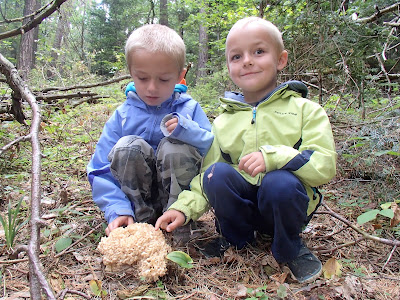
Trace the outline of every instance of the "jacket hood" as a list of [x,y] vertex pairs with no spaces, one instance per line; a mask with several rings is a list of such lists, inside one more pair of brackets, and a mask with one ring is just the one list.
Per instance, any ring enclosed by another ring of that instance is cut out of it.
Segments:
[[[174,91],[176,92],[185,93],[187,91],[188,87],[186,85],[182,84],[176,84],[175,87]],[[129,91],[136,92],[136,90],[134,82],[132,80],[127,86],[125,91],[125,95],[128,96]]]
[[[278,86],[271,92],[264,97],[259,103],[265,102],[269,100],[273,95],[284,92],[291,91],[299,94],[301,97],[306,98],[308,93],[308,89],[306,85],[300,81],[288,81]],[[221,99],[221,101],[225,110],[232,110],[228,107],[234,103],[235,105],[235,109],[249,109],[249,104],[245,102],[243,94],[236,92],[225,92],[224,98]]]
[[[192,99],[187,93],[186,95],[187,86],[183,84],[176,84],[174,91],[170,98],[163,102],[159,107],[173,107],[173,106],[187,101]],[[137,94],[134,82],[130,82],[127,86],[125,92],[127,99],[127,104],[142,108],[147,110],[152,108],[144,102]]]

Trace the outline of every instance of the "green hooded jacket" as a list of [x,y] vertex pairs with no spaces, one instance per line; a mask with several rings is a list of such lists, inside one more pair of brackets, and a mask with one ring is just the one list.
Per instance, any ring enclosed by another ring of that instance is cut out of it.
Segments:
[[226,93],[225,98],[221,98],[223,112],[213,122],[212,131],[214,135],[214,140],[211,147],[204,160],[201,173],[192,180],[190,190],[185,190],[179,195],[178,200],[169,207],[185,214],[186,218],[186,223],[190,220],[196,220],[211,207],[202,188],[202,183],[204,171],[216,162],[225,162],[231,164],[250,184],[259,185],[265,172],[252,177],[243,171],[238,170],[239,161],[243,156],[256,151],[261,151],[265,160],[266,172],[280,169],[289,170],[301,180],[306,189],[310,199],[307,213],[310,215],[320,203],[322,195],[315,188],[328,182],[336,175],[336,160],[337,156],[331,127],[328,117],[324,109],[318,104],[306,99],[307,89],[305,85],[298,81],[290,81],[279,86],[268,96],[256,106],[245,103],[242,95],[233,93]]

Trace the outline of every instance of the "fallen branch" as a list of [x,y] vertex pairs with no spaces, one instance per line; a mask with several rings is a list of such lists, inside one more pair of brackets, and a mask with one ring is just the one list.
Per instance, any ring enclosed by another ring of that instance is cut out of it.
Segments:
[[61,291],[57,296],[58,299],[64,299],[67,293],[74,294],[78,295],[86,299],[91,299],[93,298],[84,293],[79,291],[67,289],[65,289]]
[[45,93],[52,91],[67,91],[77,89],[83,89],[95,87],[108,85],[117,82],[128,79],[132,78],[131,77],[130,75],[124,75],[119,77],[105,81],[97,83],[85,85],[79,85],[68,87],[51,87],[44,89],[40,92]]
[[41,119],[41,112],[34,96],[20,76],[13,64],[0,54],[0,72],[5,75],[8,84],[16,95],[20,95],[23,100],[29,103],[32,111],[32,118],[29,137],[30,137],[32,149],[31,186],[31,202],[30,234],[29,245],[20,247],[21,251],[25,251],[28,255],[30,262],[29,266],[30,284],[30,294],[32,300],[38,300],[42,299],[42,290],[44,290],[48,299],[56,299],[53,292],[42,271],[42,266],[39,259],[40,241],[40,229],[44,222],[41,218],[41,206],[40,202],[41,198],[41,154],[39,138],[39,131]]
[[48,95],[38,94],[36,97],[37,100],[41,100],[47,103],[50,103],[56,101],[56,100],[65,99],[81,98],[88,97],[94,97],[98,95],[99,94],[88,91],[85,91],[83,92],[79,92],[70,94],[52,95]]
[[334,212],[326,203],[322,202],[322,206],[327,210],[325,211],[318,211],[314,213],[319,214],[328,214],[341,221],[363,236],[363,239],[367,239],[378,242],[388,245],[397,247],[400,246],[400,241],[398,240],[391,240],[383,238],[378,237],[370,234],[362,230],[348,220],[342,216]]
[[354,241],[346,243],[339,245],[336,247],[329,249],[322,250],[312,249],[319,253],[321,254],[332,253],[342,248],[343,248],[357,244],[362,241],[365,240],[365,237],[362,237]]
[[102,226],[103,223],[101,223],[96,226],[96,227],[92,229],[87,233],[79,239],[73,243],[68,247],[54,256],[54,258],[56,258],[62,255],[66,252],[71,248],[83,240],[88,236],[91,234],[101,226]]
[[31,135],[29,134],[30,135],[20,137],[18,138],[6,145],[1,148],[0,149],[0,156],[6,151],[12,147],[12,146],[21,142],[26,141],[31,139]]

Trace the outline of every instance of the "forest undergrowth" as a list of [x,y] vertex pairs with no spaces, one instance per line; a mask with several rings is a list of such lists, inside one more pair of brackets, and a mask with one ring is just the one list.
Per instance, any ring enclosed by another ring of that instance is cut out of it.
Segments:
[[[48,226],[41,229],[40,257],[48,281],[60,299],[266,299],[400,299],[400,249],[365,237],[327,212],[326,206],[362,230],[374,236],[391,240],[400,240],[400,225],[391,226],[392,218],[378,213],[370,220],[360,225],[356,219],[367,211],[376,210],[381,213],[388,205],[394,210],[400,199],[400,125],[399,121],[400,105],[399,97],[388,100],[370,101],[366,109],[366,118],[362,120],[360,110],[353,108],[341,109],[327,101],[325,107],[331,120],[338,154],[338,174],[332,181],[320,188],[325,196],[324,202],[302,234],[305,242],[318,256],[326,266],[333,263],[335,276],[327,273],[311,284],[297,284],[285,270],[275,262],[270,252],[270,240],[262,236],[258,237],[256,243],[239,251],[229,249],[221,259],[206,259],[195,248],[196,241],[206,239],[215,235],[213,212],[206,213],[198,222],[200,235],[183,247],[173,246],[174,250],[181,250],[189,254],[194,260],[193,269],[184,269],[172,263],[168,264],[168,274],[153,283],[146,283],[131,273],[106,273],[101,262],[101,257],[96,248],[104,232],[105,224],[102,214],[92,201],[89,183],[86,178],[86,167],[104,124],[124,96],[120,85],[116,84],[101,90],[114,97],[104,99],[95,104],[84,103],[72,109],[67,103],[42,107],[42,118],[40,138],[43,155],[42,162],[42,215]],[[10,210],[15,210],[21,202],[16,221],[21,223],[29,217],[31,150],[29,142],[21,142],[0,156],[0,214],[5,218]],[[11,249],[7,246],[4,227],[0,233],[0,298],[5,299],[20,299],[29,298],[29,266],[27,256],[22,253],[15,257],[11,253],[21,244],[27,244],[29,237],[28,224],[23,224],[16,234]],[[0,125],[0,146],[29,133],[29,128],[14,121],[2,121]],[[171,234],[166,234],[167,240],[172,243]],[[216,107],[207,103],[206,107]]]

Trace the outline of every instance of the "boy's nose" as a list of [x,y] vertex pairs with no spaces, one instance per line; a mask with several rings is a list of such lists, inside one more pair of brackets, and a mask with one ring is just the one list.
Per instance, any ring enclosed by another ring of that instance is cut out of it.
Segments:
[[243,58],[243,63],[245,66],[250,65],[254,64],[253,63],[251,55],[247,54],[245,54]]
[[147,88],[149,92],[153,92],[157,90],[157,88],[155,80],[150,80]]

